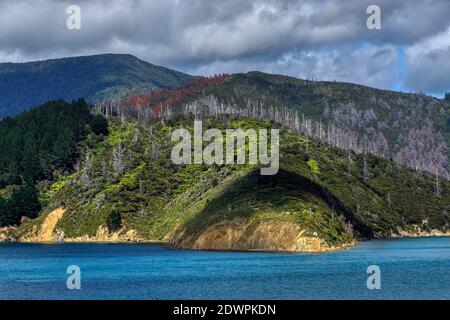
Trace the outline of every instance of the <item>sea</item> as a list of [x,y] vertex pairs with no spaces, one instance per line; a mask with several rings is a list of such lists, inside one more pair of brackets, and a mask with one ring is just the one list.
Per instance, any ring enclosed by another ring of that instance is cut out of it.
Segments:
[[450,300],[450,237],[434,237],[366,241],[346,250],[317,254],[266,252],[228,252],[183,250],[155,244],[114,244],[72,243],[50,244],[0,243],[0,299],[41,300],[64,299],[71,300],[114,299],[147,300],[224,299],[247,299],[251,300],[268,299],[306,300],[317,299],[345,300],[350,299],[375,300],[382,299],[439,299]]

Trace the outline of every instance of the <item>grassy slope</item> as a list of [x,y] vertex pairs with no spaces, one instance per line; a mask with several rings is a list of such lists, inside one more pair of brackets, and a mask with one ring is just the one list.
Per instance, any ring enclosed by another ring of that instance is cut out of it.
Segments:
[[[109,213],[115,209],[121,211],[123,223],[127,229],[134,229],[147,239],[160,240],[169,238],[175,233],[185,230],[190,234],[198,234],[213,224],[238,217],[250,220],[262,220],[290,221],[299,224],[310,236],[315,232],[330,245],[345,243],[356,237],[388,236],[400,229],[408,229],[419,224],[423,230],[435,229],[447,230],[449,222],[450,185],[448,181],[440,181],[442,196],[435,196],[435,178],[427,174],[415,173],[404,167],[399,168],[391,161],[369,156],[367,160],[369,175],[368,182],[363,179],[363,157],[352,154],[350,165],[347,152],[320,145],[284,130],[281,139],[281,169],[277,176],[260,177],[258,168],[247,165],[234,166],[174,165],[170,159],[170,152],[174,143],[170,143],[170,131],[179,126],[188,127],[192,125],[192,119],[180,119],[162,123],[158,121],[144,124],[128,118],[124,123],[111,122],[109,137],[85,153],[79,172],[58,181],[42,197],[48,205],[38,219],[26,222],[16,231],[18,235],[28,232],[52,209],[64,205],[68,210],[56,228],[64,230],[67,237],[94,235]],[[203,127],[271,127],[275,124],[251,120],[207,119]],[[317,161],[319,170],[312,170],[307,158]],[[123,170],[117,171],[118,164],[122,158]]]

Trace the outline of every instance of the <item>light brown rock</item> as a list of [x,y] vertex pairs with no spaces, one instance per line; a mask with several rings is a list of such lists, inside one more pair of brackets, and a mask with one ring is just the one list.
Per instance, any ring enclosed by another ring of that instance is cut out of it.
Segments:
[[[241,219],[234,220],[220,223],[214,225],[197,235],[193,236],[186,236],[185,232],[178,235],[174,241],[176,246],[183,248],[210,250],[254,250],[275,251],[298,252],[321,252],[339,249],[339,248],[329,246],[318,237],[306,235],[299,225],[291,222],[272,221],[256,222],[247,222]],[[353,245],[353,242],[341,247],[343,248]]]

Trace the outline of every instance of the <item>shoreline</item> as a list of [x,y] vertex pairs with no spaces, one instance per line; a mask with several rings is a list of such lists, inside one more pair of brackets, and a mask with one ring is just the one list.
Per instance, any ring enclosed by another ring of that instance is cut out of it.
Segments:
[[346,250],[355,247],[359,242],[355,242],[351,244],[340,247],[333,247],[326,250],[314,251],[298,251],[276,250],[252,249],[203,249],[193,248],[179,247],[170,242],[156,241],[82,241],[24,241],[16,240],[12,241],[4,240],[0,240],[0,244],[5,243],[40,245],[53,245],[76,244],[109,244],[114,245],[123,244],[136,245],[134,244],[154,245],[161,246],[171,250],[195,251],[214,252],[224,252],[249,253],[247,252],[256,253],[275,253],[298,254],[300,253],[305,254],[322,254],[336,252]]
[[57,207],[46,216],[39,229],[35,225],[32,231],[20,236],[14,232],[18,228],[12,227],[6,227],[0,228],[0,242],[14,242],[28,244],[48,244],[81,243],[86,244],[90,243],[97,244],[152,244],[174,249],[180,249],[206,251],[239,252],[275,252],[298,253],[329,253],[353,248],[364,241],[428,237],[450,237],[450,231],[443,231],[436,229],[422,231],[419,225],[412,226],[408,231],[398,228],[385,236],[376,235],[369,239],[355,239],[354,235],[346,242],[335,245],[328,244],[321,238],[316,235],[312,236],[305,235],[303,230],[296,224],[285,222],[262,222],[250,228],[248,223],[238,220],[234,220],[213,225],[195,237],[183,231],[176,236],[166,237],[161,240],[147,239],[133,229],[129,229],[125,226],[115,231],[111,231],[104,225],[99,225],[95,235],[88,235],[73,237],[66,237],[64,231],[57,228],[57,224],[63,216],[66,210],[64,207]]
[[64,244],[143,244],[164,246],[169,249],[178,250],[204,251],[219,252],[244,252],[267,253],[309,253],[314,254],[335,252],[351,248],[357,245],[360,241],[355,241],[338,246],[328,247],[322,247],[321,250],[313,251],[299,251],[290,250],[262,249],[225,249],[197,248],[183,247],[177,246],[173,241],[151,240],[146,240],[142,239],[134,240],[123,240],[117,239],[107,240],[85,239],[87,238],[77,239],[65,239],[62,241],[52,240],[54,241],[36,241],[25,239],[26,240],[14,239],[9,239],[0,239],[0,243],[35,244],[55,245]]
[[266,253],[303,253],[312,254],[329,253],[346,250],[355,247],[362,242],[386,240],[394,240],[428,238],[445,238],[450,237],[450,233],[436,232],[429,233],[405,233],[397,235],[392,235],[388,237],[377,237],[370,239],[364,239],[345,244],[335,247],[323,248],[319,251],[301,251],[253,249],[209,249],[182,247],[176,245],[172,242],[168,241],[146,239],[130,240],[110,239],[112,240],[80,239],[66,239],[62,241],[52,240],[54,241],[23,241],[6,237],[0,238],[0,243],[35,244],[53,245],[72,244],[142,244],[162,246],[172,250],[185,250],[200,251],[223,252],[243,252]]

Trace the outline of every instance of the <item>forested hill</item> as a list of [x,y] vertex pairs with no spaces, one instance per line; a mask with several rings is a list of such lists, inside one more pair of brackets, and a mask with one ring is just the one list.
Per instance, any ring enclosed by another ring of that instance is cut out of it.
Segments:
[[[318,82],[253,72],[246,74],[224,75],[208,78],[197,77],[181,87],[160,89],[122,99],[117,95],[112,103],[99,103],[92,110],[84,100],[72,102],[53,101],[26,112],[13,119],[9,117],[0,122],[0,228],[0,239],[27,241],[166,241],[185,248],[206,249],[321,251],[349,246],[357,239],[403,235],[450,234],[450,180],[443,178],[448,176],[449,116],[449,102],[418,94],[406,94],[335,82]],[[192,131],[194,118],[204,120],[204,128],[217,128],[224,132],[229,128],[280,128],[280,174],[266,177],[258,175],[260,165],[175,165],[170,157],[175,144],[169,134],[179,127]]]
[[450,101],[438,99],[422,94],[410,94],[376,89],[364,86],[346,83],[309,81],[285,76],[267,74],[259,72],[251,72],[244,74],[225,75],[212,78],[198,78],[185,87],[171,90],[165,90],[127,98],[113,105],[101,104],[97,106],[106,115],[116,113],[136,113],[141,117],[153,117],[178,111],[210,115],[229,114],[258,119],[274,121],[296,132],[318,140],[334,147],[351,150],[359,154],[372,154],[393,160],[397,163],[418,170],[423,170],[449,178],[450,137]]
[[[132,115],[109,118],[109,136],[86,148],[75,173],[58,177],[46,188],[41,188],[42,210],[35,220],[26,219],[17,229],[11,229],[7,237],[24,241],[168,241],[177,246],[196,249],[318,251],[349,245],[356,239],[404,234],[425,233],[436,234],[448,232],[449,225],[450,183],[426,173],[418,174],[407,168],[396,166],[392,161],[368,155],[364,156],[328,147],[287,130],[280,130],[280,170],[276,176],[261,176],[258,165],[175,165],[170,158],[175,142],[168,139],[171,131],[182,127],[192,132],[194,117],[174,115],[163,119],[138,119]],[[280,127],[270,122],[257,121],[236,116],[203,117],[204,127],[225,130],[229,128],[263,128]],[[48,235],[49,221],[55,221]]]
[[0,118],[8,115],[13,116],[29,108],[34,107],[49,100],[60,99],[71,100],[83,97],[90,102],[96,102],[139,93],[159,88],[182,86],[190,80],[192,76],[163,67],[150,64],[131,55],[115,54],[98,55],[57,59],[42,61],[22,63],[0,63]]
[[[82,97],[93,103],[102,103],[110,101],[122,101],[120,106],[132,106],[147,110],[147,102],[155,103],[151,107],[169,109],[173,106],[187,105],[178,102],[190,102],[189,108],[208,107],[213,114],[221,110],[264,120],[274,120],[297,132],[320,140],[332,146],[394,159],[397,163],[409,166],[414,169],[425,170],[445,177],[449,176],[450,138],[450,101],[437,99],[423,94],[410,94],[376,89],[348,83],[311,81],[284,76],[253,72],[229,76],[225,82],[221,76],[218,84],[206,89],[202,79],[144,62],[130,55],[102,55],[60,59],[18,64],[0,64],[0,117],[17,114],[21,110],[35,106],[49,99],[72,99]],[[161,104],[161,100],[166,100],[165,105]]]
[[[218,105],[213,101],[197,106],[196,101],[209,91],[220,90],[232,79],[226,75],[209,79],[198,79],[189,86],[178,90],[157,91],[149,95],[125,101],[138,104],[128,110],[120,102],[114,108],[104,105],[93,110],[108,115],[108,122],[100,115],[92,115],[86,103],[82,100],[73,103],[51,102],[22,114],[14,119],[8,118],[0,122],[1,172],[3,181],[0,191],[0,228],[0,239],[31,241],[166,241],[180,247],[198,249],[312,251],[324,251],[348,246],[358,239],[409,234],[449,234],[450,181],[424,172],[417,172],[380,157],[359,154],[332,147],[286,129],[272,121],[255,120],[259,115],[241,115],[242,110],[225,114],[226,105]],[[192,132],[194,116],[203,118],[204,128],[217,128],[225,133],[227,128],[280,128],[280,170],[276,176],[260,176],[260,165],[215,165],[197,164],[175,165],[170,157],[176,142],[169,138],[174,129],[184,128]],[[154,110],[146,110],[143,103],[154,104]]]
[[[40,207],[36,186],[39,182],[45,189],[45,181],[51,181],[55,178],[72,172],[79,155],[80,142],[95,143],[97,138],[107,134],[107,121],[101,116],[91,114],[89,107],[83,99],[70,103],[60,100],[47,103],[37,108],[21,114],[14,119],[7,117],[0,122],[0,225],[17,224],[22,216],[35,217]],[[91,141],[83,141],[89,136]]]
[[358,153],[368,153],[393,159],[398,163],[420,170],[425,170],[449,178],[450,137],[450,101],[420,94],[396,92],[376,89],[364,86],[346,83],[311,81],[284,76],[267,74],[259,72],[251,72],[246,74],[238,74],[231,76],[219,86],[211,87],[195,97],[186,108],[198,110],[206,106],[210,113],[233,113],[265,120],[274,120],[297,132],[317,139],[332,146],[352,150]]

